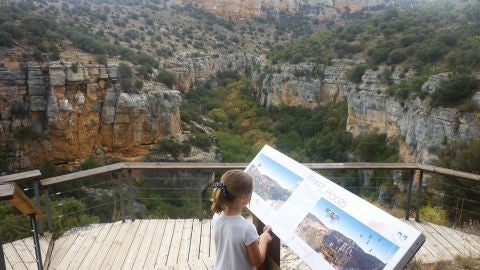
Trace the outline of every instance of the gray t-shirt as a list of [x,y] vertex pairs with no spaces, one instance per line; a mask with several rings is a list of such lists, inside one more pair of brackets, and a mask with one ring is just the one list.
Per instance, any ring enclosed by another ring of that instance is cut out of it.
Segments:
[[216,248],[216,260],[213,269],[216,270],[236,270],[255,269],[252,265],[248,256],[247,247],[256,241],[259,236],[253,224],[240,215],[234,216],[227,216],[222,213],[220,214],[215,214],[212,220],[212,224]]

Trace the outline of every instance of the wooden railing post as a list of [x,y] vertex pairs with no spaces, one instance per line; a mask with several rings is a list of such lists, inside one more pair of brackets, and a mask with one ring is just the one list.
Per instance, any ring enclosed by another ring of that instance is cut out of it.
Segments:
[[125,222],[125,212],[124,199],[123,188],[122,173],[120,170],[118,173],[117,171],[118,183],[118,188],[120,204],[120,211],[122,222]]
[[420,170],[419,175],[419,179],[417,191],[417,199],[416,214],[415,221],[419,222],[420,220],[420,212],[422,195],[423,183],[423,175],[424,171],[422,170]]
[[129,194],[129,201],[131,220],[134,221],[135,221],[135,217],[134,200],[134,191],[132,175],[132,171],[130,168],[128,171],[128,176]]
[[406,220],[409,220],[410,214],[411,200],[412,194],[412,190],[414,175],[414,170],[410,170],[409,178],[408,183],[408,192],[407,197],[406,214]]
[[[275,270],[280,269],[280,240],[273,232],[272,234],[272,240],[268,246],[267,255],[265,259],[265,262],[257,269],[260,270]],[[254,215],[252,213],[252,219],[253,223],[255,226],[259,235],[263,232],[263,228],[265,227],[265,224],[261,221]]]

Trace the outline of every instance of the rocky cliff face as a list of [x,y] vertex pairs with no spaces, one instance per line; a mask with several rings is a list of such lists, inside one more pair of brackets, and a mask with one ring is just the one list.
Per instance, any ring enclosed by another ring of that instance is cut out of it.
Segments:
[[158,85],[150,85],[134,94],[121,93],[117,80],[117,66],[57,64],[59,63],[41,64],[34,62],[23,63],[19,55],[12,51],[4,51],[0,57],[3,64],[0,69],[0,142],[13,156],[8,157],[13,162],[12,169],[20,169],[49,162],[56,164],[70,163],[95,153],[124,157],[134,157],[143,155],[148,151],[149,145],[166,136],[180,133],[180,109],[181,97],[179,91],[167,90]]
[[161,67],[175,73],[177,78],[177,88],[183,91],[188,91],[195,88],[196,83],[208,80],[218,72],[225,72],[229,71],[243,74],[245,75],[252,66],[255,61],[255,56],[240,53],[236,54],[218,55],[213,56],[197,52],[186,52],[181,54],[173,61],[169,61],[160,63]]
[[[355,134],[376,129],[392,137],[399,137],[401,144],[401,156],[405,162],[431,163],[435,156],[436,151],[446,143],[456,140],[458,141],[475,138],[480,134],[480,113],[463,112],[456,108],[448,108],[442,107],[432,108],[429,104],[429,98],[422,100],[418,98],[408,102],[400,102],[385,94],[386,86],[380,82],[379,78],[384,74],[382,70],[374,71],[368,69],[362,78],[362,83],[354,90],[347,93],[348,111],[347,130]],[[440,74],[432,76],[421,88],[431,93],[437,88],[441,80],[447,79],[445,75]],[[480,92],[474,96],[477,112],[480,107],[479,98]]]
[[311,63],[307,64],[289,65],[273,66],[270,72],[265,72],[258,69],[253,72],[251,87],[258,98],[261,105],[266,106],[274,106],[282,104],[287,104],[291,106],[301,106],[311,108],[321,105],[333,105],[343,100],[351,84],[347,79],[347,74],[353,64],[363,63],[363,60],[354,61],[350,60],[334,60],[332,66],[325,67]]
[[322,20],[335,19],[337,15],[337,10],[343,13],[349,13],[359,11],[363,8],[384,4],[391,4],[392,1],[380,0],[177,0],[173,2],[177,4],[188,3],[196,3],[206,11],[227,20],[236,21],[243,19],[255,17],[262,17],[266,16],[265,11],[270,10],[278,13],[281,12],[292,14],[298,13],[302,8],[302,6],[306,6],[310,9],[313,7],[322,9],[323,10],[315,15]]
[[[377,130],[386,134],[390,137],[398,138],[401,144],[401,158],[406,162],[413,162],[430,163],[435,157],[436,151],[447,142],[475,138],[480,134],[480,115],[478,111],[480,107],[480,91],[475,95],[473,100],[477,107],[476,113],[463,112],[456,108],[431,108],[428,98],[402,102],[393,98],[386,93],[388,86],[387,80],[394,83],[401,79],[401,75],[407,77],[413,76],[413,71],[403,72],[401,68],[391,71],[386,67],[382,67],[377,70],[367,70],[359,84],[352,83],[347,78],[348,71],[354,66],[363,62],[362,60],[335,60],[324,69],[323,79],[309,77],[308,74],[318,74],[313,64],[304,64],[293,66],[273,67],[271,72],[261,72],[256,70],[252,79],[252,89],[257,96],[260,104],[266,106],[285,104],[292,106],[302,106],[310,108],[321,105],[329,105],[345,100],[348,104],[348,116],[346,129],[356,135],[366,132]],[[446,75],[439,74],[432,77],[423,85],[423,89],[431,93],[438,87],[440,81],[446,79]]]

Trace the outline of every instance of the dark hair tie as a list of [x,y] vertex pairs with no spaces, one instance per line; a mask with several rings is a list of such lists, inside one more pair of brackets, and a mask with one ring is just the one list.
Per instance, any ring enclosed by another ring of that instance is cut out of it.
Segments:
[[221,189],[221,193],[225,198],[227,197],[227,193],[225,183],[223,182],[214,182],[213,184],[212,182],[212,187],[215,188],[219,188]]

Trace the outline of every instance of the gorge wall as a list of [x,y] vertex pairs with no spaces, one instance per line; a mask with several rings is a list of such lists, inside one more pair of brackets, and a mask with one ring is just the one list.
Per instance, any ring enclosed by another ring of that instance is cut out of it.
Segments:
[[[136,89],[130,93],[121,92],[117,71],[118,65],[44,63],[22,61],[22,55],[18,50],[0,51],[0,144],[9,154],[8,159],[12,170],[19,170],[41,165],[47,162],[55,164],[74,164],[89,155],[120,157],[132,160],[144,157],[156,142],[165,137],[181,135],[181,121],[180,117],[181,95],[180,91],[167,89],[163,84],[145,83],[142,89]],[[160,62],[160,68],[174,73],[177,80],[175,88],[184,91],[189,91],[195,88],[196,83],[209,80],[219,72],[231,71],[246,74],[251,67],[255,57],[241,53],[215,56],[194,52],[184,52],[172,61]]]
[[[345,100],[348,104],[348,116],[346,129],[354,135],[377,130],[399,140],[400,144],[400,157],[405,162],[411,162],[430,163],[435,157],[436,151],[448,142],[476,138],[480,132],[480,92],[476,93],[472,100],[477,109],[473,113],[461,111],[457,108],[438,107],[432,108],[429,104],[430,98],[422,100],[418,98],[408,101],[402,102],[388,95],[386,91],[390,83],[398,82],[401,78],[413,76],[413,71],[404,72],[400,67],[392,71],[387,67],[381,67],[377,70],[366,70],[360,83],[350,82],[347,78],[348,71],[354,66],[365,61],[362,60],[340,60],[336,59],[324,69],[323,78],[310,76],[317,73],[313,64],[292,65],[279,67],[275,66],[267,73],[255,70],[252,80],[252,89],[257,96],[260,104],[267,106],[283,104],[312,108],[321,105],[330,105]],[[443,74],[433,75],[421,88],[431,94],[447,76]]]
[[20,53],[13,51],[2,51],[0,57],[0,143],[9,153],[8,159],[11,163],[11,170],[23,169],[49,162],[56,164],[68,164],[93,154],[133,158],[143,156],[148,150],[151,144],[166,136],[180,134],[180,111],[181,97],[180,92],[166,89],[160,85],[148,85],[134,93],[124,93],[120,91],[117,74],[117,65],[109,65],[81,64],[77,65],[54,63],[23,62]]
[[199,82],[206,81],[216,76],[217,72],[234,72],[246,75],[256,60],[256,56],[241,53],[220,55],[210,55],[198,52],[185,52],[179,54],[174,60],[161,62],[160,67],[176,74],[177,82],[176,87],[182,91],[189,91],[195,88],[195,85]]
[[279,13],[281,12],[291,14],[297,14],[302,8],[302,6],[308,6],[307,10],[312,8],[324,10],[318,13],[314,16],[322,20],[335,20],[338,15],[338,12],[343,13],[357,12],[366,7],[370,7],[385,4],[392,4],[392,2],[402,2],[400,1],[370,0],[175,0],[174,4],[196,3],[207,12],[231,21],[235,21],[255,17],[265,17],[267,10]]

